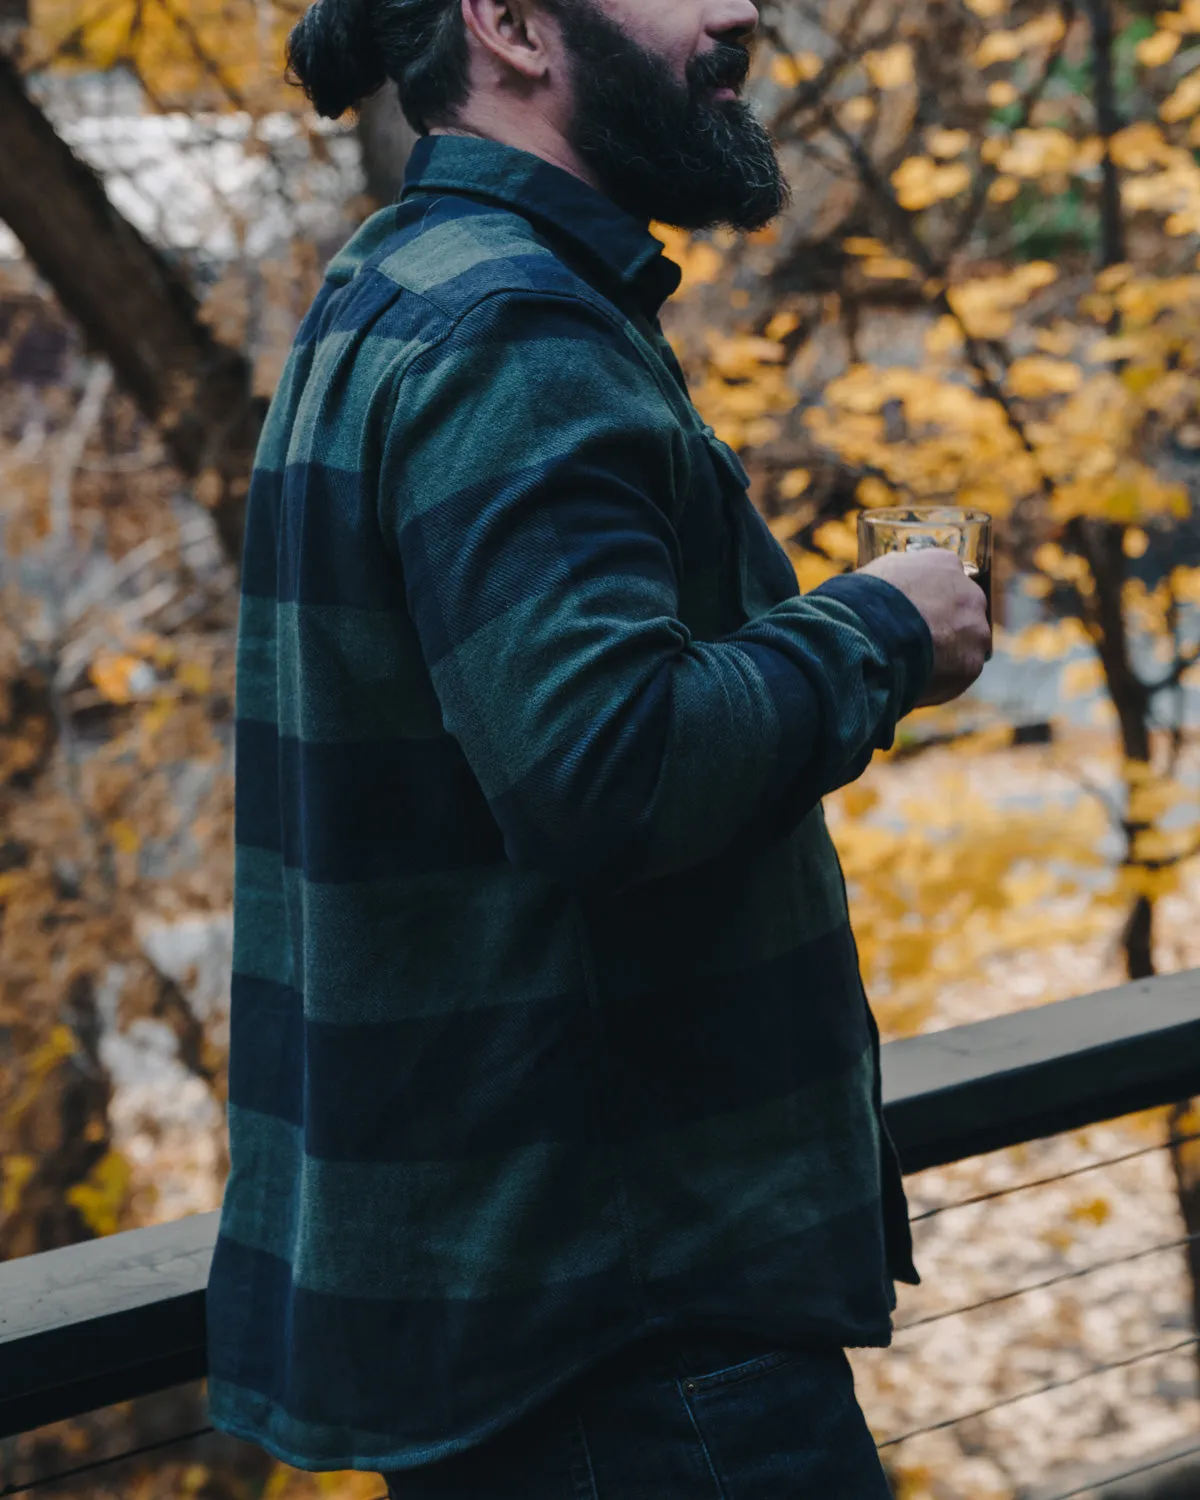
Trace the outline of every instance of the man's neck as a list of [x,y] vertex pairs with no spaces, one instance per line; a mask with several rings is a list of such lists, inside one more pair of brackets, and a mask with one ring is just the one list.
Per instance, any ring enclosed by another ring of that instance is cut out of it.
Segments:
[[482,138],[529,153],[571,174],[598,191],[603,190],[565,137],[550,118],[534,109],[524,112],[519,122],[514,121],[507,110],[486,100],[479,100],[453,127],[435,127],[429,133],[434,136],[440,135]]

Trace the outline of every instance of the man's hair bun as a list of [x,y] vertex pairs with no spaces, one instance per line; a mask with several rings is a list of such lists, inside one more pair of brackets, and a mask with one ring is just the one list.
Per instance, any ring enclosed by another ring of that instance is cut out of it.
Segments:
[[336,119],[378,91],[390,79],[397,84],[402,110],[415,130],[424,135],[433,124],[449,123],[469,94],[469,56],[460,0],[316,0],[293,29],[287,44],[288,77],[302,87],[320,116]]
[[388,76],[381,49],[373,39],[371,19],[372,0],[320,0],[310,7],[291,32],[287,46],[288,75],[300,84],[320,115],[335,120],[382,87]]

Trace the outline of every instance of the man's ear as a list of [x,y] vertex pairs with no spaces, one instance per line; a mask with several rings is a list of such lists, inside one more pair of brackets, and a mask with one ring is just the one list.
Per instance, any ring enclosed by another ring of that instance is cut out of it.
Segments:
[[469,32],[496,62],[530,80],[542,80],[549,70],[551,61],[550,38],[545,9],[528,0],[461,0],[464,22]]

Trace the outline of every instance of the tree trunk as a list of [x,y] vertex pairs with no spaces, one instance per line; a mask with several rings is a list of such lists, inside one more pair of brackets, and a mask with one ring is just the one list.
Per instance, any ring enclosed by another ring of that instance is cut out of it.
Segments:
[[357,127],[367,195],[379,208],[391,203],[398,197],[408,159],[417,137],[402,115],[395,86],[390,83],[362,104]]
[[[1104,667],[1109,693],[1118,715],[1122,750],[1125,760],[1147,766],[1151,761],[1150,696],[1132,664],[1123,608],[1123,591],[1127,568],[1123,546],[1124,528],[1109,523],[1082,520],[1075,525],[1075,540],[1088,560],[1096,584],[1095,615],[1102,636],[1096,644]],[[1183,1138],[1200,1133],[1200,1112],[1194,1099],[1173,1105],[1168,1118],[1168,1140],[1182,1221],[1189,1239],[1185,1254],[1194,1327],[1200,1333],[1200,1142],[1190,1143]],[[1156,973],[1153,952],[1155,905],[1149,895],[1141,894],[1134,900],[1122,935],[1129,980],[1147,979]],[[1136,864],[1137,838],[1147,825],[1127,816],[1124,825],[1128,863]]]
[[1115,522],[1077,518],[1070,523],[1067,534],[1072,546],[1086,558],[1095,586],[1091,617],[1099,632],[1096,648],[1102,664],[1110,697],[1118,716],[1123,754],[1127,760],[1148,764],[1151,758],[1150,721],[1150,695],[1133,666],[1125,617],[1123,593],[1129,567],[1124,550],[1126,527]]
[[1156,972],[1153,957],[1154,904],[1147,895],[1137,897],[1127,922],[1124,938],[1127,975],[1130,980],[1139,980],[1152,977]]
[[0,46],[16,45],[28,25],[28,0],[0,0]]
[[111,364],[119,381],[160,431],[173,460],[187,476],[206,478],[201,489],[231,559],[240,558],[247,481],[266,404],[253,396],[250,364],[241,353],[218,342],[200,318],[198,303],[180,274],[112,205],[98,176],[70,150],[29,94],[11,57],[0,56],[0,214],[66,310],[79,322],[91,346]]
[[1092,35],[1094,66],[1093,70],[1094,102],[1097,129],[1105,146],[1102,162],[1101,194],[1100,198],[1102,261],[1105,267],[1124,262],[1126,249],[1119,173],[1110,144],[1123,125],[1117,103],[1114,74],[1114,52],[1115,34],[1110,0],[1087,0],[1087,8]]
[[[1098,646],[1110,694],[1119,716],[1123,754],[1129,762],[1151,763],[1150,696],[1132,663],[1123,609],[1123,591],[1126,573],[1123,526],[1082,520],[1075,525],[1076,541],[1088,560],[1096,585],[1096,619],[1101,631]],[[1101,264],[1106,267],[1124,262],[1127,252],[1119,170],[1111,149],[1113,139],[1123,125],[1117,105],[1114,75],[1114,32],[1112,0],[1086,0],[1092,38],[1094,103],[1097,130],[1104,144],[1100,201],[1101,229]],[[1183,1223],[1190,1240],[1186,1250],[1194,1328],[1200,1334],[1200,1142],[1186,1144],[1182,1138],[1200,1133],[1200,1115],[1193,1100],[1174,1104],[1169,1115],[1168,1138]],[[1154,902],[1144,893],[1135,899],[1123,935],[1128,977],[1132,980],[1146,979],[1156,973],[1153,955]],[[1130,863],[1135,863],[1136,839],[1145,826],[1127,817],[1124,829]],[[1115,315],[1109,331],[1120,331]]]
[[40,1085],[36,1096],[22,1112],[5,1144],[34,1165],[31,1175],[21,1188],[10,1211],[0,1221],[0,1261],[62,1247],[93,1237],[94,1232],[70,1199],[70,1190],[85,1182],[93,1167],[109,1152],[111,1141],[109,1118],[111,1082],[99,1056],[99,1029],[93,976],[85,973],[75,977],[65,998],[64,1015],[76,1043],[76,1053],[61,1060]]

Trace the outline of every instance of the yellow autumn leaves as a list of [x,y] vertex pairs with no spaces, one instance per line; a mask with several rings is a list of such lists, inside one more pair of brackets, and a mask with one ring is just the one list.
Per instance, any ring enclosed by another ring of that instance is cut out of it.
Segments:
[[940,201],[958,196],[971,185],[971,171],[964,162],[939,163],[933,157],[919,156],[906,159],[893,173],[892,180],[900,204],[910,211],[920,211]]
[[[801,421],[811,441],[851,467],[886,477],[865,481],[858,498],[865,504],[888,503],[897,493],[932,499],[955,498],[1001,515],[1048,483],[1054,492],[1049,514],[1058,522],[1091,515],[1130,525],[1155,515],[1178,516],[1188,510],[1187,492],[1138,452],[1140,425],[1151,410],[1176,419],[1199,394],[1191,378],[1174,369],[1180,333],[1163,315],[1192,319],[1200,308],[1200,277],[1158,279],[1135,276],[1129,267],[1112,267],[1093,282],[1091,316],[1098,321],[1119,313],[1125,332],[1115,337],[1083,320],[1036,329],[1035,347],[1011,358],[1002,380],[1008,397],[1024,402],[1025,439],[1015,430],[1002,407],[962,375],[962,334],[993,341],[1008,337],[1034,297],[1053,287],[1058,271],[1047,261],[1018,264],[1005,273],[966,280],[947,291],[955,315],[930,322],[924,339],[930,363],[922,368],[858,363],[830,381]],[[795,326],[795,315],[782,314],[763,337],[705,332],[707,356],[696,399],[721,437],[737,448],[755,448],[779,438],[801,394],[803,351],[793,374],[781,339]],[[853,562],[853,539],[833,527],[815,537],[819,550],[839,564]],[[867,237],[852,237],[845,245],[868,269],[887,247]],[[785,503],[800,499],[811,480],[807,469],[785,474],[778,492]],[[891,430],[886,410],[902,414],[902,433]],[[803,582],[821,581],[807,563]]]
[[119,1228],[127,1205],[132,1185],[132,1171],[126,1158],[116,1151],[109,1151],[97,1163],[84,1181],[68,1189],[66,1196],[95,1235],[104,1236],[114,1233]]
[[886,48],[869,51],[864,55],[863,64],[871,84],[877,89],[884,91],[904,87],[915,82],[915,66],[911,47],[906,43],[901,42]]
[[[1143,408],[1117,375],[1107,369],[1088,375],[1075,363],[1035,354],[1015,360],[1009,372],[1007,390],[1025,400],[1051,403],[1025,429],[1034,450],[1030,453],[998,405],[953,375],[942,376],[933,371],[859,365],[829,385],[824,403],[806,414],[806,424],[815,442],[836,452],[845,464],[884,473],[896,491],[931,500],[951,498],[1004,516],[1018,500],[1037,493],[1044,479],[1052,485],[1050,516],[1060,524],[1082,515],[1130,525],[1156,515],[1178,518],[1189,511],[1186,488],[1164,476],[1137,452],[1137,430]],[[884,412],[888,406],[903,412],[905,437],[901,442],[889,434]]]
[[[1098,169],[1104,157],[1104,144],[1097,135],[1077,139],[1057,126],[1043,126],[984,137],[979,146],[980,161],[1000,174],[988,194],[993,202],[1009,201],[1018,191],[1020,181],[1061,181],[1071,176],[1087,177]],[[1159,171],[1152,188],[1128,182],[1123,188],[1127,204],[1134,209],[1164,206],[1182,211],[1192,207],[1200,193],[1200,173],[1189,151],[1172,146],[1154,123],[1141,121],[1116,135],[1112,148],[1115,162],[1133,172]],[[970,141],[958,139],[966,132],[938,131],[927,155],[909,156],[892,174],[892,183],[901,206],[915,213],[957,196],[969,189],[974,177],[967,161],[944,159],[963,155]],[[1171,119],[1189,118],[1200,110],[1200,70],[1194,88]]]
[[979,45],[973,56],[974,65],[981,70],[998,63],[1011,62],[1034,50],[1051,47],[1059,43],[1065,35],[1065,24],[1061,12],[1054,10],[1041,14],[1017,29],[991,31]]
[[[1128,184],[1125,199],[1132,210],[1164,208],[1176,216],[1168,231],[1177,234],[1200,232],[1200,174],[1190,150],[1200,145],[1200,67],[1182,77],[1158,109],[1162,121],[1169,126],[1193,121],[1184,149],[1172,146],[1155,123],[1140,120],[1118,135],[1113,146],[1114,160],[1136,173],[1158,167],[1160,176],[1152,183]],[[1016,197],[1021,181],[1064,183],[1068,177],[1093,175],[1103,159],[1104,144],[1096,135],[1077,139],[1059,125],[1025,125],[1009,133],[1001,131],[985,135],[978,143],[980,161],[1000,175],[989,187],[989,201],[1002,204]],[[941,131],[926,141],[927,153],[909,156],[894,170],[891,181],[900,205],[912,213],[961,196],[971,185],[974,173],[964,157],[970,144],[965,132]],[[1029,53],[1059,46],[1066,28],[1058,11],[1036,17],[1021,27],[991,31],[977,47],[972,61],[981,69],[1018,61]],[[1200,30],[1200,0],[1194,0],[1191,10],[1159,16],[1159,29],[1136,45],[1137,60],[1145,69],[1160,67],[1173,59],[1188,28]],[[993,108],[1002,109],[1016,102],[1020,94],[1009,79],[996,79],[989,84],[986,97]],[[992,15],[1003,8],[989,5],[977,13]]]
[[1083,381],[1082,369],[1075,363],[1041,354],[1032,354],[1015,359],[1009,368],[1007,386],[1009,393],[1028,400],[1035,400],[1050,396],[1071,394],[1079,389]]
[[1160,117],[1168,123],[1177,123],[1194,115],[1200,107],[1200,69],[1181,80],[1172,93],[1160,107]]
[[[957,503],[981,507],[1002,517],[1020,497],[1036,488],[1037,470],[995,402],[982,398],[960,379],[925,370],[858,365],[829,385],[824,403],[806,414],[805,424],[814,442],[835,452],[846,465],[883,474],[890,484],[863,483],[858,498],[865,504],[886,503],[894,492],[932,500],[953,496]],[[901,412],[906,436],[898,441],[889,434],[885,408]]]
[[[911,47],[907,43],[901,42],[885,48],[870,50],[863,54],[862,63],[868,79],[875,88],[882,91],[911,85],[915,80],[915,63]],[[785,89],[795,88],[818,77],[826,65],[821,56],[813,52],[804,52],[793,55],[779,55],[774,58],[771,67],[771,77],[778,86]]]
[[254,112],[297,107],[299,96],[283,80],[284,40],[297,15],[279,5],[251,0],[31,0],[30,61],[53,56],[56,67],[95,71],[132,66],[160,103],[171,108],[244,106]]
[[1055,774],[1052,752],[1043,756],[1049,795],[1045,807],[1027,811],[998,806],[987,787],[986,757],[998,748],[999,735],[986,731],[962,742],[938,761],[937,794],[899,791],[884,769],[831,798],[830,825],[844,865],[864,974],[882,1025],[891,1036],[918,1030],[930,1017],[945,986],[980,972],[994,956],[1080,938],[1112,921],[1100,905],[1081,916],[1075,898],[1081,874],[1103,867],[1104,812],[1074,797],[1068,777]]
[[1135,53],[1137,60],[1143,67],[1150,68],[1161,66],[1170,61],[1178,49],[1180,42],[1179,34],[1165,30],[1160,30],[1136,44]]
[[797,394],[789,379],[784,348],[778,338],[724,335],[712,328],[705,331],[707,358],[704,380],[694,392],[695,400],[720,438],[736,449],[772,442],[781,432],[780,418],[795,407]]

